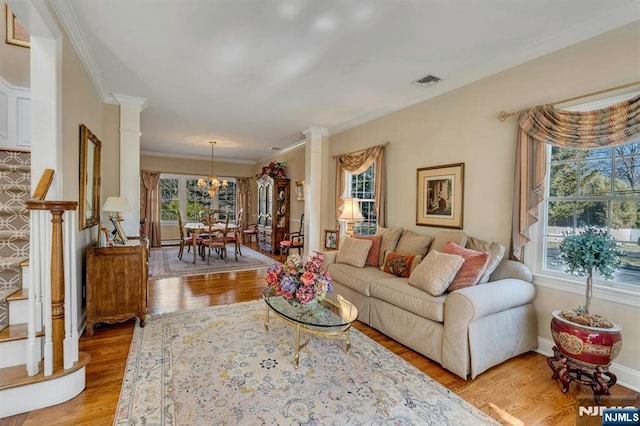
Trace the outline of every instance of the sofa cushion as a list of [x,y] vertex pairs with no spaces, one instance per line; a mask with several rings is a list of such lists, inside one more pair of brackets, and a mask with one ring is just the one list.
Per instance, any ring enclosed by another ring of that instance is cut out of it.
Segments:
[[403,228],[399,227],[394,229],[378,227],[376,234],[382,235],[380,250],[378,261],[378,266],[382,266],[384,262],[384,256],[386,251],[395,251],[398,241],[402,235]]
[[443,253],[458,255],[464,257],[464,262],[458,271],[448,290],[450,292],[466,287],[476,285],[486,268],[490,257],[489,252],[480,252],[462,247],[451,241],[449,241],[445,246]]
[[491,274],[497,267],[501,261],[506,251],[505,246],[498,242],[489,242],[472,237],[468,237],[466,247],[473,250],[484,252],[489,252],[490,256],[488,264],[479,281],[480,284],[488,282]]
[[435,297],[422,290],[410,285],[406,278],[393,277],[379,279],[371,283],[370,288],[371,296],[418,315],[441,323],[444,321],[444,303],[447,296],[443,296]]
[[456,274],[464,262],[464,258],[457,255],[442,253],[432,250],[411,274],[408,280],[409,284],[427,292],[433,296],[441,296],[447,289],[453,280]]
[[434,235],[434,237],[429,249],[431,251],[435,250],[441,253],[444,249],[444,247],[448,241],[452,241],[463,247],[464,247],[467,239],[466,234],[462,231],[440,231]]
[[370,249],[372,245],[372,241],[352,238],[345,238],[336,256],[336,263],[342,263],[351,265],[360,268],[364,267]]
[[334,263],[329,265],[328,270],[334,282],[338,282],[342,285],[360,293],[366,296],[371,296],[369,288],[372,281],[385,278],[392,277],[392,275],[385,273],[378,268],[365,266],[364,268],[358,268],[350,265]]
[[385,272],[390,273],[396,276],[401,277],[408,278],[411,273],[420,262],[422,260],[422,256],[418,255],[409,255],[386,251],[385,258],[383,265],[380,269]]
[[398,253],[413,255],[418,255],[425,256],[433,238],[429,235],[419,234],[409,230],[404,230],[400,238],[394,251]]
[[369,250],[365,265],[370,266],[378,266],[378,262],[382,237],[382,235],[353,235],[353,238],[360,239],[364,239],[372,241],[371,247]]

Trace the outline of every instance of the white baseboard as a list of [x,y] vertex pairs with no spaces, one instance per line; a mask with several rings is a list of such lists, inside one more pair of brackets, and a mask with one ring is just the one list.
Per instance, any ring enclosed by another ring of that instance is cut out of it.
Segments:
[[[617,379],[617,384],[626,387],[640,393],[640,371],[634,370],[628,367],[613,362],[609,368],[612,373],[616,375]],[[554,343],[552,340],[538,336],[538,347],[535,351],[545,356],[552,356]]]

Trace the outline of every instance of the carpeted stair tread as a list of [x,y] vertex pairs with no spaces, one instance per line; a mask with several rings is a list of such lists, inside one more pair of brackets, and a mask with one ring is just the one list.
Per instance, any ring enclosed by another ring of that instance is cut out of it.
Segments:
[[20,271],[21,268],[20,263],[27,259],[27,257],[0,257],[0,270],[13,269]]
[[21,240],[26,240],[28,241],[30,237],[30,233],[29,229],[3,229],[0,225],[0,244],[2,240],[12,241]]
[[29,216],[29,212],[25,205],[16,205],[14,206],[0,205],[0,216],[5,216],[18,215]]
[[4,184],[0,184],[0,192],[24,192],[28,195],[30,191],[30,184],[8,183],[2,183]]
[[25,172],[30,173],[31,169],[31,168],[30,164],[17,164],[9,163],[11,164],[4,163],[0,163],[0,172],[8,171],[15,172]]

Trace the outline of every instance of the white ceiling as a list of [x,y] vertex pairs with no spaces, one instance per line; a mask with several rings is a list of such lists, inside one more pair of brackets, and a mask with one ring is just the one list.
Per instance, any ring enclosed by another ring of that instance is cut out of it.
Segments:
[[[311,126],[324,127],[334,133],[456,88],[531,59],[640,19],[640,0],[216,0],[51,0],[104,100],[113,102],[112,93],[146,99],[146,107],[141,116],[143,153],[173,156],[210,156],[209,140],[217,140],[215,158],[258,162],[273,154],[269,147],[285,148],[304,139],[301,131]],[[444,79],[435,86],[421,87],[410,83],[429,73]]]

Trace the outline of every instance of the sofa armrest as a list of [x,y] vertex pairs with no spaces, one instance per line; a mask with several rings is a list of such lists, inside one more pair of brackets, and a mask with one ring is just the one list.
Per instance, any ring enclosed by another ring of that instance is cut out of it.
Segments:
[[329,251],[325,252],[322,253],[324,258],[322,268],[325,272],[328,269],[329,265],[335,263],[335,261],[338,251],[334,250],[333,251]]
[[[456,320],[460,318],[468,318],[468,322],[474,319],[489,315],[532,302],[535,297],[535,286],[528,282],[519,279],[511,278],[507,278],[487,283],[460,289],[448,295],[445,302],[445,324],[450,320]],[[448,304],[452,309],[452,319],[446,316],[446,311]],[[458,315],[463,312],[463,315]]]
[[465,379],[470,372],[469,325],[474,320],[499,312],[505,311],[532,302],[535,296],[535,286],[531,283],[518,279],[510,278],[457,290],[446,296],[444,310],[444,327],[442,357],[442,366]]
[[533,277],[530,269],[523,263],[508,259],[504,259],[498,266],[494,272],[490,275],[489,282],[501,280],[507,278],[514,278],[526,281],[530,283],[533,282]]

